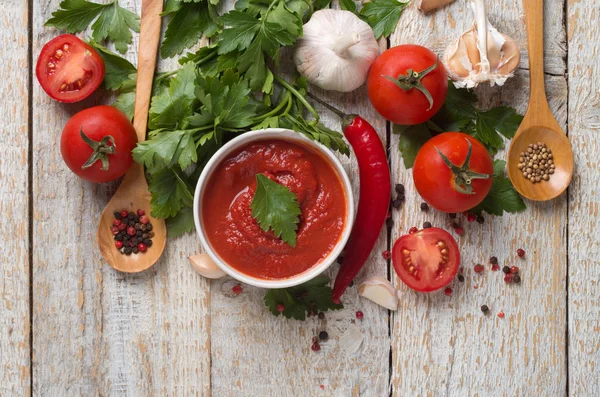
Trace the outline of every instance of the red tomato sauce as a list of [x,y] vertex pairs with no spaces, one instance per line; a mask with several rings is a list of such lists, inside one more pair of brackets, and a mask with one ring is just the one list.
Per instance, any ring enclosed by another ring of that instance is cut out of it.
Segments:
[[[267,140],[250,144],[236,151],[218,165],[208,182],[201,209],[203,223],[209,242],[218,255],[233,268],[252,277],[264,279],[283,279],[293,277],[316,265],[330,253],[342,235],[347,212],[345,195],[340,177],[329,162],[319,154],[301,145],[281,140]],[[296,194],[302,212],[298,226],[296,247],[292,247],[275,236],[271,231],[263,232],[252,215],[251,204],[256,187],[255,175],[261,173],[286,187]]]

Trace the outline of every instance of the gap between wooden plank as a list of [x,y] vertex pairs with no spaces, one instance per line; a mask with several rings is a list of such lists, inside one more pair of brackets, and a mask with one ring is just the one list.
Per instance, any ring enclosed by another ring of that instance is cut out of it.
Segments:
[[27,180],[28,206],[27,212],[28,222],[28,254],[29,288],[29,374],[30,378],[29,391],[30,396],[33,392],[33,245],[33,162],[33,66],[33,0],[28,0],[27,5],[28,12],[27,21],[28,49],[28,56],[27,60],[28,68],[28,83],[27,87],[28,95],[28,116],[27,120],[28,142]]

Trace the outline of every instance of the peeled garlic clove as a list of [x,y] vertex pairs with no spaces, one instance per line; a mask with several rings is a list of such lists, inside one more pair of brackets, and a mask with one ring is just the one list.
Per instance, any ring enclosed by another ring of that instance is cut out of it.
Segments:
[[339,339],[339,343],[340,347],[344,350],[350,355],[356,353],[360,348],[364,339],[364,335],[356,325],[350,325],[346,331],[341,335]]
[[324,9],[314,13],[311,18],[303,27],[303,36],[298,41],[294,55],[294,61],[300,74],[307,78],[308,82],[323,89],[348,92],[360,87],[366,80],[368,71],[378,54],[379,48],[371,27],[351,12],[342,10]]
[[456,0],[416,0],[416,5],[419,10],[425,13],[429,12],[436,9],[440,8],[455,1]]
[[202,253],[188,257],[191,266],[195,271],[201,275],[206,278],[213,279],[218,279],[223,277],[227,274],[218,267],[208,254]]
[[397,310],[398,306],[398,300],[396,296],[396,290],[386,278],[379,276],[372,276],[363,281],[360,285],[358,291],[359,296],[364,297],[376,303],[377,304],[390,310]]
[[508,78],[513,76],[514,70],[518,67],[520,60],[520,49],[514,40],[508,36],[499,32],[490,23],[486,16],[484,0],[470,0],[475,17],[475,21],[473,27],[465,32],[447,48],[444,57],[444,61],[449,77],[453,80],[456,87],[461,88],[472,88],[483,82],[490,82],[490,85],[503,85]]

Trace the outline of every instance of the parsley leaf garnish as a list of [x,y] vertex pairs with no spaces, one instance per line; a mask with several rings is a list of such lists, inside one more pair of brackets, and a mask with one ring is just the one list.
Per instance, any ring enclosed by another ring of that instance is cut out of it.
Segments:
[[132,35],[131,30],[139,33],[139,16],[132,12],[120,6],[116,0],[106,4],[100,4],[84,0],[63,0],[60,4],[60,9],[52,13],[52,17],[46,22],[45,26],[53,26],[60,30],[64,30],[69,33],[78,33],[84,31],[95,18],[97,20],[91,25],[93,41],[99,42],[106,40],[112,41],[116,49],[121,53],[125,53],[128,45],[132,42]]
[[[332,291],[328,284],[330,280],[326,275],[320,275],[301,285],[289,288],[268,290],[264,298],[264,302],[271,313],[277,316],[281,314],[288,318],[293,318],[297,320],[305,320],[307,313],[313,313],[324,312],[330,310],[338,310],[343,309],[343,305],[334,303],[331,297]],[[284,311],[281,313],[276,309],[278,304],[284,305]]]
[[252,215],[257,221],[262,230],[266,232],[272,230],[275,236],[281,239],[292,247],[296,247],[296,232],[298,228],[299,218],[301,211],[295,194],[286,187],[270,179],[262,174],[256,174],[256,188],[251,205],[252,211]]
[[397,0],[372,0],[372,1],[365,3],[359,14],[363,16],[372,28],[376,39],[378,39],[383,36],[389,36],[395,29],[402,13],[410,1],[404,3]]
[[106,90],[125,90],[134,88],[136,84],[137,73],[137,69],[132,63],[112,52],[103,46],[92,40],[89,44],[95,48],[104,61],[105,69],[105,73],[103,83]]
[[514,188],[509,180],[504,174],[506,162],[502,160],[494,160],[494,177],[492,186],[490,191],[483,201],[471,211],[478,214],[484,211],[488,213],[501,216],[505,212],[509,213],[520,212],[526,209],[524,201]]

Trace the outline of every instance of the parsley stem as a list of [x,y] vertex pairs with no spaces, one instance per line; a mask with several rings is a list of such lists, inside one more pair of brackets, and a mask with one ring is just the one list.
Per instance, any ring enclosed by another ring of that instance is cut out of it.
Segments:
[[314,117],[316,122],[320,121],[319,115],[314,108],[298,90],[289,84],[286,80],[279,76],[280,75],[275,74],[274,76],[275,80],[281,84],[285,88],[295,96],[303,105]]
[[269,117],[271,117],[278,114],[280,110],[287,106],[291,101],[291,94],[288,90],[287,92],[283,99],[282,100],[275,108],[268,112],[264,114],[257,116],[253,118],[253,121],[261,121]]

